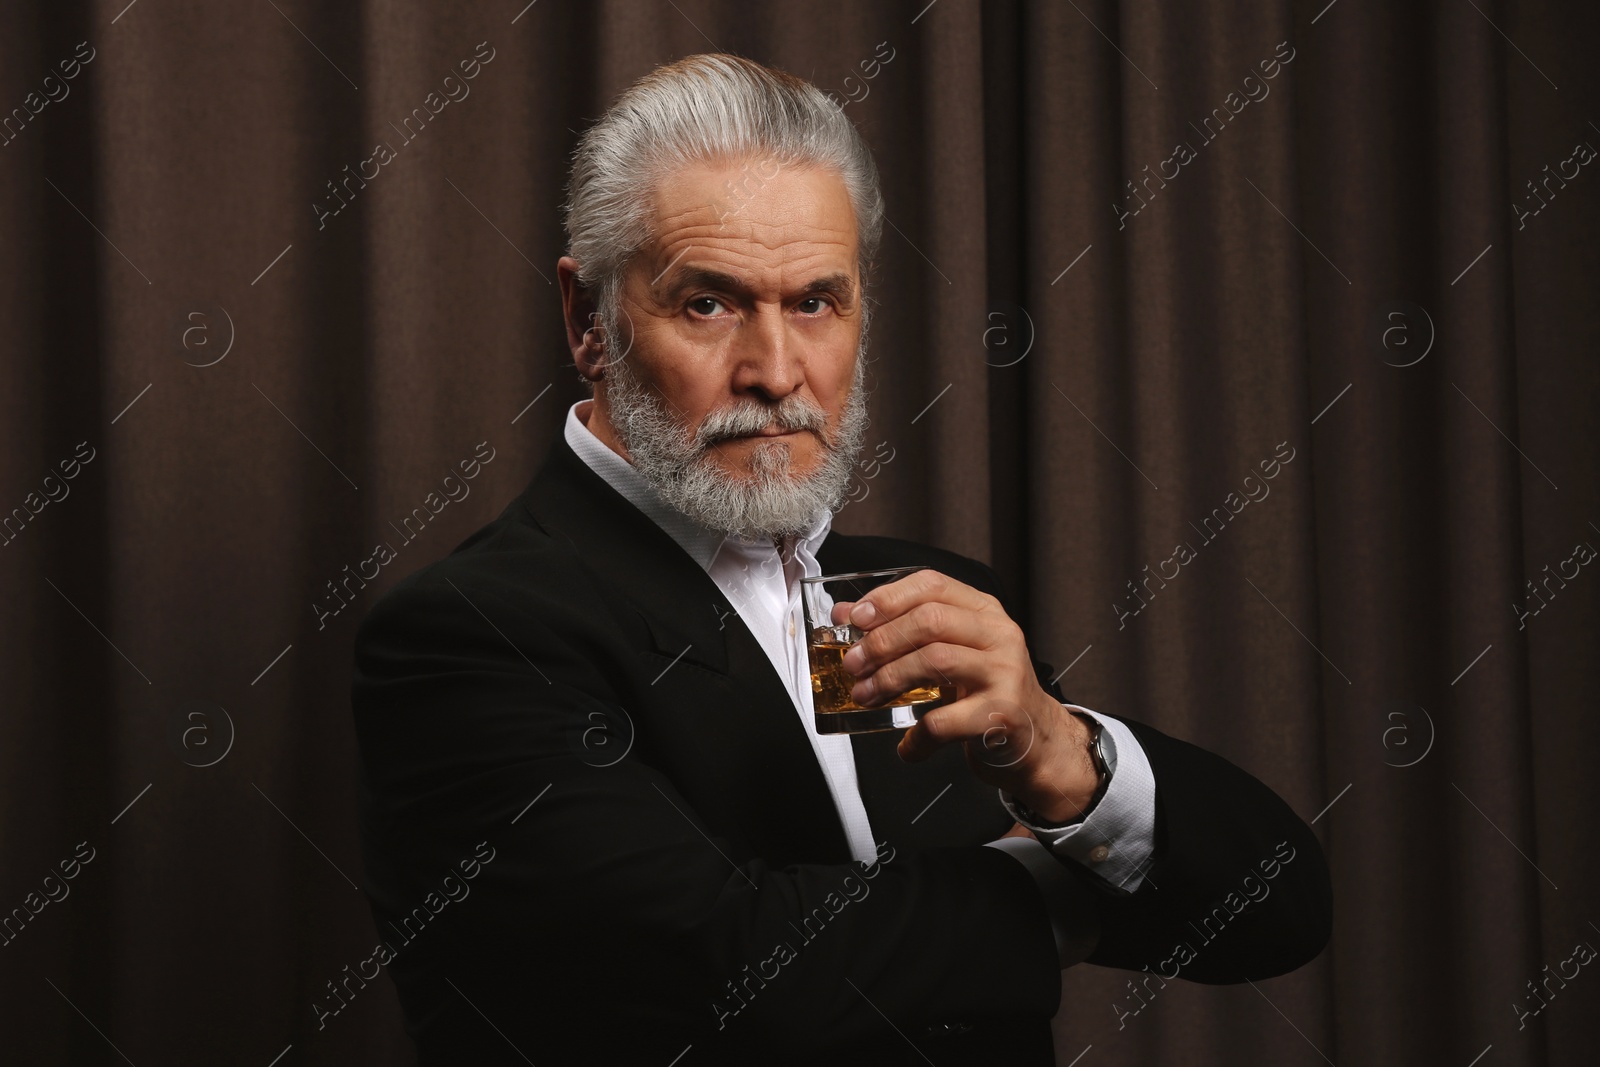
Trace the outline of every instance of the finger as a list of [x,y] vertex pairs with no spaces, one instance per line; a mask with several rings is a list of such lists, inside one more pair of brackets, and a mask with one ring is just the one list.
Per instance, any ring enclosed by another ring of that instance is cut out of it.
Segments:
[[965,691],[981,688],[989,682],[982,653],[966,647],[944,643],[935,643],[908,650],[906,654],[884,665],[865,678],[859,678],[851,687],[851,697],[856,703],[867,706],[890,700],[911,689],[921,686],[947,686]]
[[1020,633],[1012,622],[1002,615],[983,614],[937,601],[919,603],[897,619],[886,620],[871,629],[846,655],[843,666],[858,677],[866,677],[882,666],[909,653],[916,648],[942,642],[980,650],[990,650]]
[[850,622],[866,630],[886,619],[898,618],[916,605],[928,601],[938,601],[976,612],[998,608],[998,599],[928,567],[874,588],[859,598],[851,612]]
[[896,750],[902,761],[909,763],[919,763],[929,758],[946,745],[960,739],[951,732],[949,724],[939,713],[957,710],[957,703],[930,710],[902,735]]
[[1037,733],[1031,720],[1020,706],[1010,702],[991,698],[965,698],[928,712],[902,736],[897,750],[905,762],[919,762],[928,758],[944,746],[956,742],[969,742],[968,755],[973,760],[999,772],[1017,765],[1033,750]]

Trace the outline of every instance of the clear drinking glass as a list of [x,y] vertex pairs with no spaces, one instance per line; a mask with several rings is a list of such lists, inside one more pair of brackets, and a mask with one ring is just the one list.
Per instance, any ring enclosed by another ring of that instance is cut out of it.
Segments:
[[855,602],[873,589],[926,567],[911,566],[800,579],[806,629],[816,728],[819,734],[860,733],[910,727],[928,710],[956,700],[955,687],[938,685],[912,687],[896,697],[865,708],[852,700],[849,693],[858,679],[842,666],[842,655],[866,634],[848,622],[833,624],[831,610],[836,602]]

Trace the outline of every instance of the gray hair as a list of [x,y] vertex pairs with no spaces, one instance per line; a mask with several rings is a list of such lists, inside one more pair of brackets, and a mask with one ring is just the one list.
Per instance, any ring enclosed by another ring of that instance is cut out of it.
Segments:
[[851,201],[857,225],[863,342],[868,320],[866,281],[881,236],[884,208],[875,163],[863,139],[837,103],[807,81],[736,55],[696,54],[655,69],[628,88],[580,139],[574,153],[563,216],[569,244],[567,254],[578,261],[577,281],[593,293],[606,338],[616,338],[622,283],[627,266],[650,239],[654,192],[663,177],[688,164],[759,160],[758,166],[808,165],[830,169],[840,175]]

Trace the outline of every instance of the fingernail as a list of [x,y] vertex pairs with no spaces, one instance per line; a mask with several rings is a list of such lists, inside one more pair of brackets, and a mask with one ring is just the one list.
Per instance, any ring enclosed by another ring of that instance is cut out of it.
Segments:
[[877,617],[876,609],[872,603],[865,601],[859,603],[851,610],[850,621],[854,624],[860,626],[869,625],[875,621]]

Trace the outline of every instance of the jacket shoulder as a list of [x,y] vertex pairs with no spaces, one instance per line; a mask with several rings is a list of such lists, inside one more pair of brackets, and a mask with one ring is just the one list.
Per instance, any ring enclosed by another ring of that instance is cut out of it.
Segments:
[[364,614],[354,639],[358,653],[380,632],[392,632],[395,627],[426,631],[430,622],[455,613],[442,607],[447,603],[467,611],[482,603],[517,604],[535,612],[541,607],[580,602],[586,594],[585,572],[569,545],[507,509],[501,516],[478,529],[446,555],[405,576],[378,597]]

